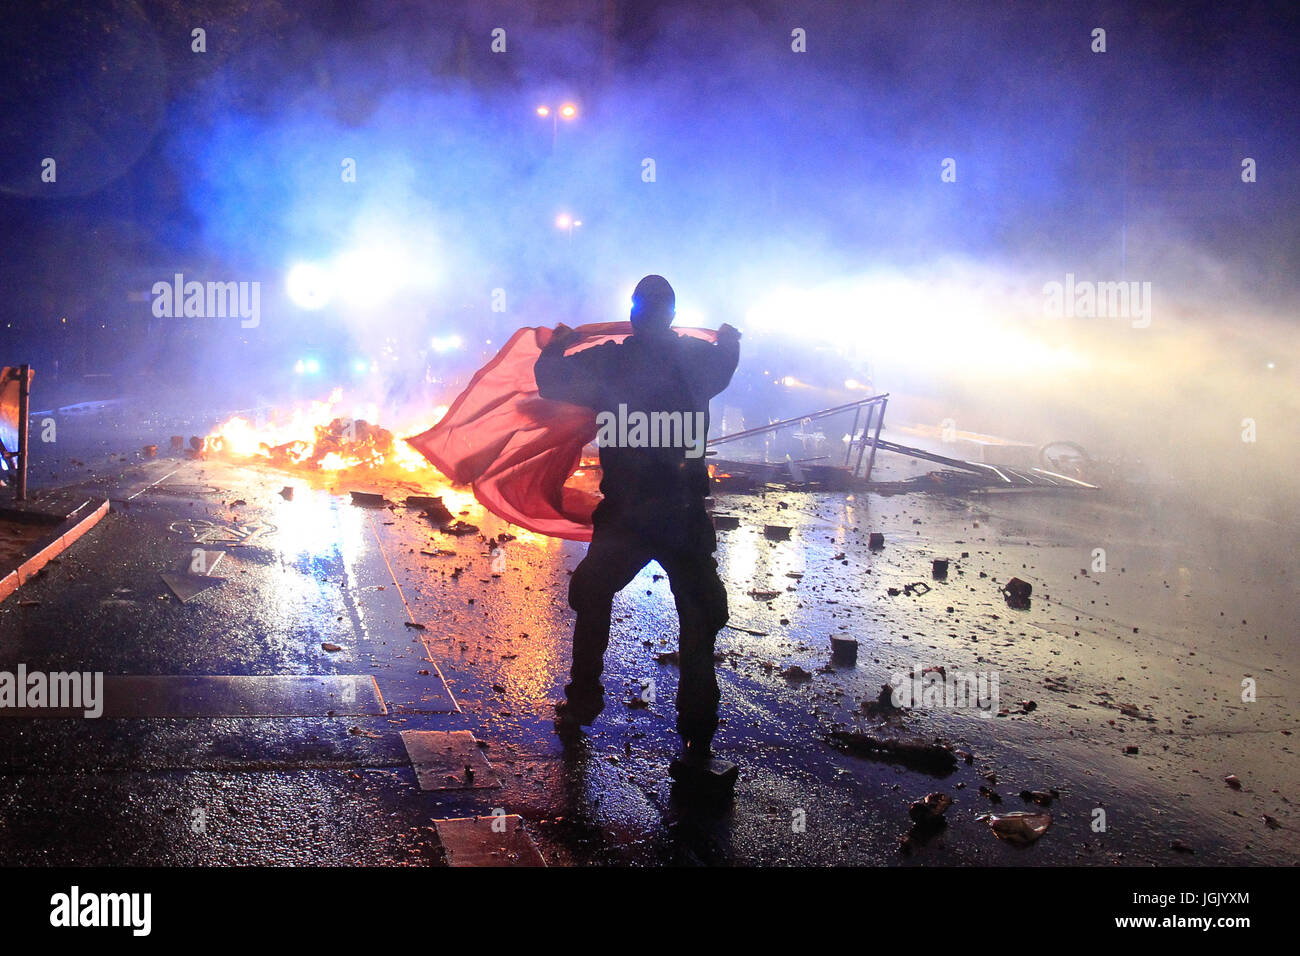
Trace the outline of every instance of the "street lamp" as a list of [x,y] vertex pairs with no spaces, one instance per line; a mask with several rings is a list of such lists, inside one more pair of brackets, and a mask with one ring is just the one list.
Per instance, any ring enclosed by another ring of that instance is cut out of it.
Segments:
[[552,120],[553,127],[552,150],[553,152],[558,134],[558,120],[561,116],[567,120],[576,119],[577,111],[577,106],[569,101],[560,106],[558,110],[554,110],[548,105],[544,104],[537,107],[536,112],[539,117],[545,118],[549,116]]
[[569,241],[572,241],[573,230],[582,225],[582,221],[574,219],[572,216],[566,213],[562,213],[557,216],[555,223],[557,228],[566,231]]

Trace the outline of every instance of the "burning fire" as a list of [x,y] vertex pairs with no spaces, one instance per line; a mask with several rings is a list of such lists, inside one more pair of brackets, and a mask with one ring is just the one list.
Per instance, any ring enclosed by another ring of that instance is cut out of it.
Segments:
[[[203,453],[238,460],[262,460],[277,467],[329,472],[337,472],[360,468],[375,470],[389,469],[408,473],[435,470],[423,456],[391,431],[373,423],[378,416],[378,406],[371,405],[343,414],[343,390],[337,387],[326,401],[314,401],[297,407],[287,414],[272,414],[266,422],[255,422],[241,416],[235,416],[214,429],[203,441]],[[446,406],[435,409],[433,420],[404,429],[405,434],[416,434],[428,428],[445,414]]]

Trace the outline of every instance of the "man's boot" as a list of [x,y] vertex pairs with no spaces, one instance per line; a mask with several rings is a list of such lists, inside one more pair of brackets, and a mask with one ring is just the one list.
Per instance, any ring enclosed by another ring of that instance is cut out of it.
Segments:
[[739,771],[735,764],[712,755],[711,746],[712,731],[691,732],[689,727],[681,732],[684,742],[683,755],[670,763],[669,772],[674,781],[688,793],[708,798],[731,798]]
[[591,726],[604,708],[604,687],[598,684],[592,690],[576,690],[572,683],[566,687],[566,698],[556,704],[555,732],[563,737],[577,735],[583,726]]

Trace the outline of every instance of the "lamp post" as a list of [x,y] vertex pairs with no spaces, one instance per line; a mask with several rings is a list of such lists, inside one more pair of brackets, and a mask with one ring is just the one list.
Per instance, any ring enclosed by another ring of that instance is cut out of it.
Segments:
[[537,106],[536,112],[539,117],[545,118],[549,116],[552,120],[553,131],[552,144],[552,153],[554,151],[558,135],[558,119],[562,117],[569,121],[577,117],[577,107],[573,103],[567,102],[555,109],[545,104]]
[[557,216],[555,223],[557,228],[565,231],[570,242],[573,236],[573,230],[582,225],[582,221],[574,219],[569,213],[562,213]]

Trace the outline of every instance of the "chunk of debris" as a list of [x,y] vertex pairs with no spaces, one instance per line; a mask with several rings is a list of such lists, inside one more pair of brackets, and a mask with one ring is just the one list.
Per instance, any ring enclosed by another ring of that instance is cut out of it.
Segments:
[[478,533],[479,529],[476,525],[470,524],[462,520],[458,520],[453,523],[441,529],[446,533],[455,536],[461,536]]
[[831,659],[834,663],[847,666],[855,665],[858,652],[858,643],[857,639],[844,634],[831,635],[830,641],[831,647]]
[[1053,821],[1051,815],[1046,813],[1024,812],[1012,812],[1005,814],[989,814],[986,818],[989,826],[997,837],[1015,845],[1026,846],[1034,842],[1044,834]]
[[813,675],[799,665],[791,665],[780,672],[780,675],[786,679],[793,682],[802,682],[811,680]]
[[355,491],[350,491],[351,499],[351,503],[358,506],[375,508],[384,506],[388,503],[382,494],[378,493]]
[[932,743],[921,740],[898,740],[855,731],[834,731],[828,736],[832,745],[845,752],[858,756],[890,763],[895,763],[935,775],[943,775],[956,770],[957,760],[950,746],[940,743]]
[[758,589],[752,589],[746,594],[760,601],[770,601],[779,596],[782,592],[778,590]]
[[945,793],[935,792],[929,794],[919,801],[913,802],[909,809],[909,816],[916,824],[932,824],[941,819],[953,802],[952,798]]
[[321,647],[324,651],[333,653],[342,651],[343,647],[334,643],[326,642],[322,642]]
[[730,515],[714,514],[712,517],[715,530],[719,531],[728,530],[734,530],[740,526],[740,516]]
[[422,631],[427,629],[425,624],[412,621],[403,622],[405,627]]
[[869,533],[868,545],[871,550],[881,550],[884,546],[884,533],[876,532]]
[[1032,591],[1032,585],[1018,578],[1013,577],[1001,590],[1005,597],[1006,603],[1011,607],[1017,609],[1028,609],[1030,605],[1030,599]]
[[1242,785],[1238,777],[1234,774],[1230,774],[1224,778],[1225,784],[1232,789],[1238,791],[1242,790]]
[[279,493],[282,498],[287,501],[293,500],[294,494],[294,488],[291,486],[286,486],[281,489]]
[[444,504],[441,496],[410,495],[406,498],[405,503],[407,507],[423,511],[426,517],[435,525],[442,526],[452,522],[454,517]]
[[906,708],[897,707],[894,703],[894,687],[886,682],[881,687],[880,691],[876,699],[864,702],[859,708],[870,717],[877,718],[888,718],[904,713]]
[[949,568],[949,559],[941,559],[937,558],[932,560],[932,579],[942,581],[947,579]]
[[1055,790],[1030,790],[1026,789],[1021,791],[1019,795],[1021,799],[1027,802],[1032,802],[1042,806],[1048,806],[1052,803],[1053,799],[1059,796],[1059,792]]
[[764,525],[764,536],[770,540],[788,540],[792,530],[791,526],[768,525]]

